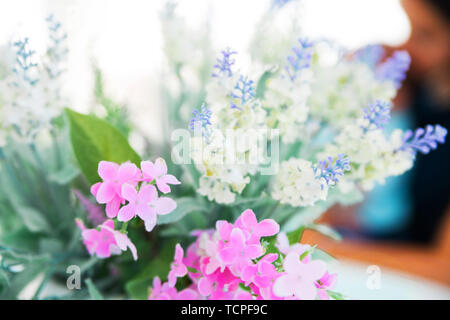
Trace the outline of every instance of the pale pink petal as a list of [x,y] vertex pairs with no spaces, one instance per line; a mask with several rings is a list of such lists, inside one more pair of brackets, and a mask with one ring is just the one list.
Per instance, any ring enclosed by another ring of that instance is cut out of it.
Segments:
[[289,273],[290,274],[297,274],[301,273],[302,269],[302,264],[300,261],[300,257],[298,253],[294,252],[290,252],[290,253],[286,255],[283,265],[285,271]]
[[207,265],[206,264],[205,273],[207,275],[209,275],[216,271],[220,266],[220,262],[216,259],[215,258],[211,258]]
[[149,204],[147,203],[149,203],[158,197],[158,193],[155,187],[155,186],[147,184],[143,185],[142,185],[138,194],[137,200],[141,203]]
[[296,297],[302,300],[311,300],[315,299],[317,291],[317,289],[315,286],[313,282],[305,280],[298,282],[297,284],[294,288],[294,293]]
[[119,210],[118,215],[118,220],[122,222],[125,222],[130,220],[135,217],[136,211],[136,207],[134,203],[130,203],[130,204],[124,206]]
[[135,164],[127,162],[120,165],[117,175],[117,179],[122,182],[133,182],[136,178],[138,174],[138,170],[139,170]]
[[274,220],[270,219],[265,219],[260,222],[257,227],[257,232],[258,236],[265,237],[274,235],[278,233],[280,229],[279,225]]
[[295,290],[293,285],[295,285],[296,281],[289,275],[283,275],[276,279],[276,280],[273,287],[273,291],[276,296],[281,297],[288,297],[294,294]]
[[135,246],[131,241],[127,235],[122,233],[119,231],[115,231],[114,234],[115,239],[119,248],[123,251],[127,250],[127,248],[129,248],[132,254],[135,261],[138,259],[136,247]]
[[102,181],[108,181],[115,180],[117,176],[117,172],[119,168],[119,165],[113,162],[104,161],[100,161],[98,165],[98,172],[99,176],[104,180]]
[[178,277],[182,277],[186,275],[188,271],[186,266],[183,264],[179,265],[174,269],[174,271],[176,276]]
[[117,216],[120,207],[121,201],[121,199],[117,196],[115,196],[111,201],[107,203],[105,209],[106,213],[109,218],[113,218]]
[[303,269],[305,274],[303,276],[305,279],[306,277],[309,279],[316,280],[320,279],[325,273],[326,271],[326,263],[320,260],[314,260],[312,261],[311,261],[306,264],[306,268],[301,268]]
[[274,265],[268,262],[264,261],[258,263],[258,272],[263,275],[267,275],[272,274],[277,271],[276,270]]
[[319,290],[318,289],[317,294],[321,300],[329,300],[329,296],[326,291],[327,290]]
[[141,169],[143,173],[144,177],[144,179],[147,179],[152,180],[159,176],[157,171],[154,165],[151,161],[142,161],[141,164]]
[[116,194],[114,186],[114,184],[109,182],[106,182],[102,183],[97,192],[96,199],[98,202],[103,204],[108,202],[111,201]]
[[153,212],[155,211],[150,211],[154,213],[152,214],[151,214],[144,220],[145,226],[145,228],[147,232],[151,232],[155,226],[157,221],[157,215]]
[[102,225],[102,227],[105,227],[110,229],[109,231],[115,230],[114,229],[114,221],[109,219],[110,220],[106,220]]
[[174,261],[178,263],[181,262],[184,256],[184,251],[180,244],[178,243],[177,243],[175,248]]
[[175,176],[168,174],[166,176],[165,174],[162,178],[166,183],[170,184],[174,184],[176,185],[181,183]]
[[225,241],[230,239],[229,238],[232,230],[232,225],[228,222],[224,220],[220,220],[216,222],[216,228],[218,232],[221,239]]
[[249,245],[245,247],[245,253],[246,257],[251,259],[255,259],[263,254],[263,250],[261,246],[262,245]]
[[240,218],[242,222],[246,228],[250,229],[256,226],[258,222],[254,213],[251,209],[247,209],[241,214]]
[[159,179],[157,177],[156,181],[156,184],[158,188],[162,193],[166,194],[170,192],[171,190],[169,186],[163,179]]
[[136,207],[136,213],[141,219],[145,221],[145,220],[149,219],[156,214],[155,209],[150,207],[149,205],[141,203],[139,203]]
[[197,298],[197,294],[194,290],[187,288],[189,289],[185,289],[179,292],[177,299],[180,300],[194,300]]
[[91,186],[90,191],[93,196],[94,194],[94,197],[96,197],[99,189],[102,183],[100,182],[97,183]]
[[132,202],[136,201],[137,197],[137,192],[135,187],[129,184],[126,183],[122,185],[121,192],[122,197],[130,202]]
[[155,169],[158,177],[159,177],[166,174],[167,172],[167,168],[165,160],[162,158],[157,158],[155,161]]
[[241,279],[247,283],[251,282],[256,274],[257,274],[257,266],[255,265],[248,265],[250,266],[246,266],[242,271],[241,275]]
[[176,202],[173,199],[165,197],[161,197],[151,203],[155,206],[156,213],[160,215],[164,215],[169,213],[173,211],[177,206]]
[[232,244],[237,246],[241,246],[241,247],[245,245],[245,238],[244,234],[242,230],[238,228],[234,228],[231,232],[230,237],[230,241]]
[[265,255],[260,261],[269,262],[267,263],[272,263],[278,259],[278,254],[274,253],[269,253]]
[[205,297],[210,295],[212,291],[213,287],[212,288],[212,283],[208,278],[204,277],[205,278],[200,279],[198,283],[198,290],[201,295]]

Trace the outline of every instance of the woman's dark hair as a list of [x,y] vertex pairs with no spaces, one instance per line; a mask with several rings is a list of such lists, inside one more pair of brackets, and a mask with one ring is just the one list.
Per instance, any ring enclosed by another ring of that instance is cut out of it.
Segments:
[[449,17],[450,11],[450,1],[448,0],[427,0],[427,2],[440,12],[442,16],[448,20],[450,19],[450,15]]

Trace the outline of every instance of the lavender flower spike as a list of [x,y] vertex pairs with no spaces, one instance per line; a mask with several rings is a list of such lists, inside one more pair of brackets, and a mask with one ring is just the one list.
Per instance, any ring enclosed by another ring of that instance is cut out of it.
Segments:
[[[29,74],[32,73],[37,73],[37,64],[32,62],[32,58],[36,51],[29,49],[29,39],[26,37],[23,41],[21,40],[13,43],[13,46],[17,48],[16,55],[16,65],[12,71],[17,74],[22,80],[33,86],[39,81],[39,79]],[[16,83],[14,84],[17,86],[20,84]]]
[[[232,99],[236,99],[240,100],[240,105],[245,105],[249,100],[253,99],[256,93],[256,91],[253,80],[249,80],[247,76],[242,76],[242,74],[239,78],[239,79],[235,85],[233,92],[231,94]],[[232,104],[231,108],[238,108],[235,103],[232,102]]]
[[[317,165],[314,168],[314,172],[316,175],[316,180],[321,178],[325,179],[327,186],[334,185],[339,181],[338,176],[343,176],[345,171],[350,171],[350,161],[348,157],[343,154],[339,154],[337,158],[328,157],[326,160],[319,161]],[[324,187],[322,184],[322,188]]]
[[287,56],[288,64],[285,68],[286,73],[288,77],[289,77],[291,81],[295,81],[301,69],[309,68],[311,63],[313,50],[313,43],[307,40],[303,39],[298,39],[300,46],[292,48],[293,53],[294,51],[295,56]]
[[399,150],[412,152],[414,155],[418,152],[421,152],[423,154],[428,154],[431,149],[436,149],[438,143],[444,143],[447,133],[447,129],[439,125],[431,126],[433,125],[427,125],[425,129],[421,128],[416,129],[414,134],[412,130],[408,130],[404,135],[403,140],[403,144]]
[[369,104],[368,108],[363,108],[363,115],[364,119],[368,120],[369,124],[366,130],[371,130],[380,129],[384,128],[384,126],[390,119],[390,113],[392,105],[391,103],[381,101],[377,100],[374,104]]
[[221,51],[222,56],[221,58],[217,58],[217,63],[212,67],[216,69],[215,71],[212,75],[212,77],[218,77],[222,76],[231,77],[233,74],[231,67],[234,65],[235,61],[231,56],[238,53],[236,51],[232,51],[230,48],[226,48],[226,49]]
[[211,124],[211,117],[212,113],[210,109],[206,107],[205,103],[203,103],[201,107],[200,111],[196,109],[193,111],[193,117],[191,118],[189,126],[191,130],[201,133],[206,140],[208,141],[211,132],[209,127]]
[[410,56],[407,51],[401,50],[402,51],[397,51],[388,59],[375,70],[375,75],[378,80],[383,81],[392,81],[397,89],[401,87],[401,83],[406,77],[406,72],[408,71],[411,61]]
[[381,45],[375,44],[371,44],[373,45],[368,45],[356,51],[354,55],[354,58],[359,61],[368,65],[372,69],[380,62],[383,57],[385,53],[385,51]]

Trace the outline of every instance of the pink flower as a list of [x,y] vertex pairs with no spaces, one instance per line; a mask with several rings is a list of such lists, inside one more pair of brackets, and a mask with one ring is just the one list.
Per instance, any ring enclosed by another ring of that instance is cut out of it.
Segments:
[[187,273],[187,267],[183,264],[184,251],[180,245],[181,244],[177,244],[175,249],[175,253],[174,260],[171,265],[171,269],[168,275],[168,283],[170,287],[174,287],[176,283],[178,277],[182,277],[186,275]]
[[154,180],[159,190],[164,193],[169,193],[171,190],[169,184],[180,184],[180,183],[175,176],[167,174],[167,167],[164,159],[159,158],[156,159],[154,164],[150,161],[145,161],[141,162],[141,167],[143,174],[144,180],[150,182]]
[[259,260],[257,264],[249,265],[244,268],[242,272],[241,278],[247,286],[251,283],[254,283],[257,287],[261,288],[265,288],[271,285],[273,281],[278,275],[278,273],[273,263],[279,256],[276,254],[268,254]]
[[159,277],[155,277],[153,280],[153,287],[149,296],[148,300],[194,300],[198,298],[198,294],[195,290],[188,288],[183,290],[179,292],[174,288],[169,286],[168,283],[161,284]]
[[120,204],[122,204],[124,199],[121,194],[121,189],[123,184],[126,183],[136,186],[141,174],[141,173],[137,166],[129,162],[119,165],[115,163],[106,161],[100,161],[98,167],[98,173],[103,181],[93,185],[91,188],[91,193],[95,196],[97,201],[102,204],[106,204],[106,213],[109,218],[114,218],[117,214],[119,210]]
[[134,260],[137,260],[137,252],[136,248],[127,235],[115,230],[114,229],[114,221],[110,220],[106,220],[99,228],[101,230],[93,229],[87,229],[81,220],[76,219],[76,223],[82,232],[83,243],[84,243],[90,255],[94,254],[101,258],[107,258],[111,256],[111,254],[121,254],[122,251],[126,251],[128,247],[132,253]]
[[[289,241],[287,236],[285,232],[280,232],[277,236],[277,242],[275,246],[277,247],[280,252],[286,255],[290,253],[291,252],[295,252],[299,254],[300,256],[306,251],[311,249],[311,246],[307,244],[296,243],[292,245],[289,244]],[[304,261],[308,261],[310,257],[309,258],[309,254],[307,257],[303,258]]]
[[327,290],[329,290],[333,289],[336,283],[337,279],[337,274],[332,274],[330,275],[327,270],[324,275],[320,278],[318,282],[315,283],[316,287],[318,290],[317,294],[321,300],[329,300],[329,296],[327,292]]
[[305,263],[301,261],[299,254],[295,252],[290,252],[285,258],[283,266],[286,273],[277,279],[274,284],[273,290],[276,295],[282,297],[290,297],[294,296],[299,299],[306,300],[310,300],[316,298],[317,289],[314,283],[323,276],[326,270],[326,266],[324,262],[319,260],[315,260]]
[[145,229],[149,232],[153,229],[157,221],[157,215],[164,215],[173,211],[176,207],[176,202],[170,198],[164,197],[158,198],[158,194],[156,188],[152,185],[145,184],[141,186],[139,193],[133,185],[123,184],[121,193],[124,199],[128,200],[128,204],[119,209],[118,216],[118,221],[129,221],[137,215],[145,222]]
[[270,219],[265,219],[258,223],[258,222],[254,213],[251,209],[247,209],[242,213],[240,217],[236,220],[235,225],[248,232],[250,237],[249,242],[255,243],[259,242],[260,238],[274,235],[278,233],[280,228],[278,224],[274,220]]
[[219,250],[219,256],[222,261],[227,265],[233,265],[233,270],[238,273],[239,273],[241,269],[250,263],[252,259],[256,259],[263,254],[262,246],[259,244],[247,244],[245,236],[243,231],[238,228],[234,228],[231,232],[229,242],[225,246]]

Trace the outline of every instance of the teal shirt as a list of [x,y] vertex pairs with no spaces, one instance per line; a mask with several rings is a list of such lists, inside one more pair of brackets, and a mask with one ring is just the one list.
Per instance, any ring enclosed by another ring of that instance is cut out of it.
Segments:
[[[360,223],[366,232],[377,234],[382,234],[399,231],[407,222],[410,216],[412,208],[411,196],[409,187],[412,181],[411,170],[402,175],[388,178],[384,185],[376,185],[374,189],[366,194],[366,199],[359,209],[358,216]],[[408,129],[412,127],[413,120],[407,112],[393,112],[390,120],[384,131],[389,135],[395,128],[404,129]]]

